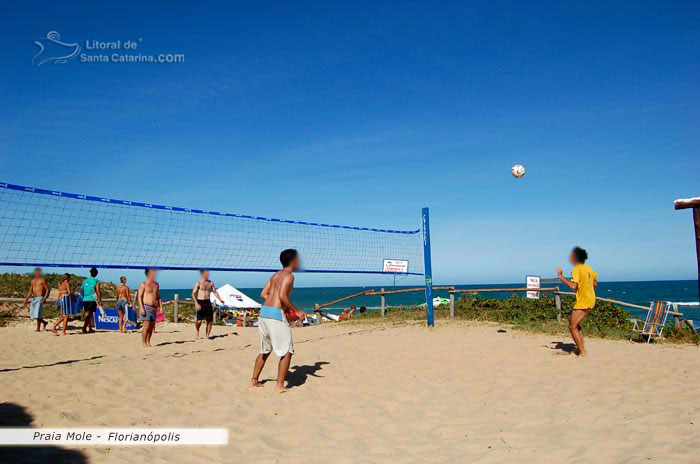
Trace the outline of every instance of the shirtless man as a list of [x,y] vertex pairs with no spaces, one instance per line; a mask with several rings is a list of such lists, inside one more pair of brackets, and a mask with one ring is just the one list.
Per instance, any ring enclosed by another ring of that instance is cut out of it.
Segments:
[[69,316],[74,315],[75,313],[73,304],[76,300],[76,298],[72,291],[70,283],[71,276],[67,273],[65,273],[58,286],[58,294],[57,305],[60,311],[60,316],[51,329],[55,335],[58,335],[57,328],[63,323],[62,335],[66,335]]
[[206,329],[206,338],[209,340],[213,324],[213,309],[209,294],[213,292],[217,299],[223,304],[223,300],[219,295],[213,282],[209,280],[209,270],[200,269],[201,279],[195,283],[192,293],[192,299],[195,303],[196,317],[195,327],[196,329],[196,339],[200,339],[200,328],[203,320],[207,322]]
[[162,302],[159,290],[159,284],[155,282],[156,270],[148,268],[145,270],[146,280],[140,284],[137,297],[140,308],[140,315],[139,320],[143,322],[142,333],[142,341],[144,347],[151,347],[151,338],[155,328],[156,322],[156,315],[159,308],[162,312]]
[[118,326],[121,333],[127,333],[126,326],[128,319],[128,311],[129,307],[133,307],[133,301],[129,287],[126,285],[127,279],[124,275],[120,279],[120,284],[116,289],[116,297],[117,301],[116,306],[119,316]]
[[49,289],[42,275],[41,269],[37,267],[34,270],[34,277],[30,283],[30,287],[23,304],[29,304],[29,308],[30,318],[37,320],[36,332],[39,332],[47,326],[48,322],[43,319],[43,306],[49,294]]
[[262,387],[259,377],[267,359],[272,351],[280,357],[276,387],[278,392],[283,393],[287,391],[284,385],[294,351],[292,336],[289,321],[296,319],[304,320],[307,316],[291,302],[290,297],[293,287],[294,278],[293,272],[299,269],[300,261],[297,251],[293,249],[288,249],[281,252],[280,259],[283,269],[274,274],[266,284],[261,294],[264,301],[258,322],[259,333],[261,338],[261,351],[255,362],[250,386],[257,387]]

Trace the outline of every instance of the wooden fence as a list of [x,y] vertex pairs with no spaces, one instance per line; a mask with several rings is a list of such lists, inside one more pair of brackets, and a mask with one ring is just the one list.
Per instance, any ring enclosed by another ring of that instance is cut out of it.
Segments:
[[[536,288],[515,288],[511,287],[507,288],[456,289],[454,286],[434,286],[432,290],[439,291],[449,291],[449,315],[450,319],[454,318],[455,310],[455,294],[464,293],[518,293],[530,291],[544,293],[554,293],[555,305],[557,312],[557,319],[560,323],[562,319],[562,308],[561,295],[575,295],[575,292],[561,292],[559,286]],[[385,317],[386,313],[386,295],[423,292],[426,291],[424,287],[409,288],[394,290],[386,290],[382,287],[378,292],[373,289],[353,294],[327,303],[315,305],[315,310],[319,315],[319,322],[323,321],[323,309],[344,301],[363,296],[380,296],[380,307],[381,317]],[[626,307],[649,311],[650,307],[602,297],[595,297],[599,301],[604,301]],[[668,312],[672,315],[677,325],[680,325],[683,313],[678,311],[678,306],[674,304],[674,309]]]
[[[455,310],[455,294],[462,293],[511,293],[532,291],[545,293],[550,292],[555,294],[555,304],[558,311],[557,319],[561,322],[561,300],[559,287],[529,288],[493,288],[471,289],[457,289],[453,286],[433,286],[434,291],[449,291],[449,315],[450,319],[454,318]],[[425,287],[410,288],[394,290],[386,290],[382,287],[378,292],[373,289],[357,293],[322,304],[316,304],[314,309],[319,315],[319,322],[322,322],[323,316],[323,309],[344,301],[363,296],[380,296],[380,307],[381,317],[385,317],[386,313],[386,295],[425,292]]]

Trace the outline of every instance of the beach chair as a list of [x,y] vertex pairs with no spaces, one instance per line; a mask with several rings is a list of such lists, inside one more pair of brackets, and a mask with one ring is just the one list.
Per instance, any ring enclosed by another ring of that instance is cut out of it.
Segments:
[[636,333],[643,337],[647,336],[647,343],[650,343],[653,337],[657,337],[661,340],[663,340],[662,333],[668,317],[668,314],[672,307],[672,303],[661,301],[651,302],[650,308],[647,315],[646,320],[636,319],[631,320],[634,324],[632,329],[633,333],[630,338],[630,341],[634,342],[633,338]]

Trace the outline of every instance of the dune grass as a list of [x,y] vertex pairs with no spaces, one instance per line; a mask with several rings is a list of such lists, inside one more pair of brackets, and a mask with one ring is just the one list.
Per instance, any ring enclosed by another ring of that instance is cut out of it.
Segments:
[[[480,294],[466,294],[455,302],[455,319],[467,321],[486,321],[506,324],[515,329],[532,332],[552,334],[568,334],[568,316],[573,308],[574,298],[566,295],[562,299],[562,321],[558,322],[554,298],[544,295],[538,300],[529,299],[516,295],[504,300],[483,298]],[[632,326],[630,313],[619,306],[605,302],[598,302],[583,325],[584,335],[593,337],[624,340],[629,339]],[[406,309],[388,308],[384,320],[378,310],[354,317],[350,322],[379,322],[392,323],[425,321],[425,308],[414,307]],[[663,331],[666,342],[700,344],[700,336],[693,334],[690,329],[681,329],[670,323]],[[435,320],[447,320],[449,316],[449,306],[443,305],[435,308]]]

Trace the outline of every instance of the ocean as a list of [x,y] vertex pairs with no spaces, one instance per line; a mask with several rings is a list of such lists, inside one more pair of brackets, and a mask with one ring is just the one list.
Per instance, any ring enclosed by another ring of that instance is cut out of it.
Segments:
[[[659,300],[679,302],[698,302],[698,280],[677,280],[675,281],[641,281],[619,282],[600,282],[597,291],[597,295],[639,305],[649,305],[652,300]],[[323,304],[356,293],[372,289],[379,290],[379,287],[306,287],[294,289],[291,300],[300,308],[311,312],[316,303]],[[331,313],[340,313],[343,308],[348,308],[352,305],[359,307],[364,305],[370,310],[377,310],[380,305],[380,296],[363,296],[337,304],[326,310]],[[425,302],[423,293],[407,293],[386,296],[387,307],[407,307]],[[522,283],[499,284],[453,285],[458,289],[524,287]],[[181,300],[190,297],[191,293],[191,289],[161,289],[163,301],[171,300],[177,292]],[[678,308],[687,319],[700,320],[700,306]],[[259,302],[260,288],[239,288],[242,292]],[[511,293],[487,293],[484,297],[504,299],[510,297]],[[450,297],[447,291],[436,291],[434,296]],[[644,312],[629,308],[624,308],[636,316]],[[400,286],[384,286],[385,290],[408,288]],[[542,283],[542,287],[549,287],[557,284]],[[564,291],[569,290],[562,284],[558,284]],[[452,286],[449,284],[440,284],[439,286]]]

